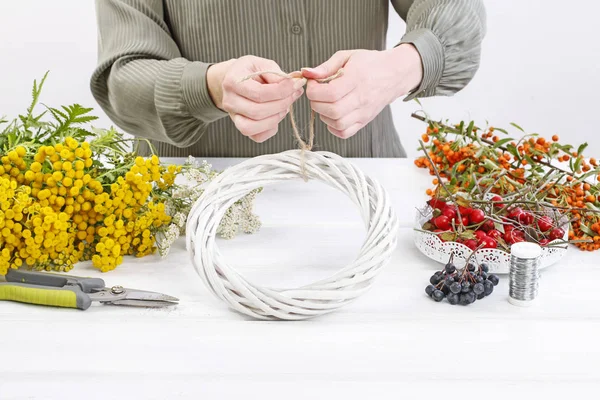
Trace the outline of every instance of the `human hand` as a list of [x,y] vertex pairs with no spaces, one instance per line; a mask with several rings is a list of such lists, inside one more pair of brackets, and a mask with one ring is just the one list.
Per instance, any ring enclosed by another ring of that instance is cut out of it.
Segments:
[[[337,52],[329,60],[315,68],[302,68],[302,76],[309,79],[306,92],[312,108],[326,125],[331,133],[341,138],[349,138],[376,117],[387,104],[408,93],[420,84],[423,74],[421,57],[415,47],[407,43],[390,50],[382,51],[358,50]],[[323,79],[335,74],[340,68],[344,68],[342,76],[326,84],[318,83],[314,79]]]
[[271,71],[284,73],[274,61],[253,56],[245,56],[240,58],[212,65],[207,72],[207,83],[209,91],[215,105],[229,114],[236,127],[242,134],[259,143],[266,141],[277,133],[279,122],[285,118],[291,105],[303,94],[303,86],[307,81],[300,76],[292,79],[282,77],[272,74],[265,74],[242,81],[246,77],[254,73],[262,71]]

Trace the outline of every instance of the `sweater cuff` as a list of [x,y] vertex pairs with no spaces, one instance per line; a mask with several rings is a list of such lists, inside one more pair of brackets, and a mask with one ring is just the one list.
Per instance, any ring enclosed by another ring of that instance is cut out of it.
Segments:
[[207,70],[212,64],[197,62],[190,62],[184,67],[181,82],[183,100],[187,106],[190,114],[196,118],[206,123],[210,123],[215,121],[228,115],[227,113],[217,107],[214,103],[210,95],[207,84],[206,77]]
[[423,65],[423,78],[420,85],[403,100],[409,101],[417,97],[424,97],[433,96],[438,85],[441,79],[444,68],[444,49],[442,44],[435,34],[429,29],[421,28],[406,33],[399,44],[408,43],[414,45],[421,57]]

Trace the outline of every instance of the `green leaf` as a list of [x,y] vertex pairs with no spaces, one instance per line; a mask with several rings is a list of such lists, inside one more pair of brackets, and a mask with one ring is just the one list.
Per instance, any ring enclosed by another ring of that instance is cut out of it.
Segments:
[[581,157],[577,157],[577,158],[574,165],[574,170],[575,172],[579,172],[581,167],[582,161],[583,163],[583,158]]
[[487,169],[491,171],[496,170],[501,168],[495,163],[495,162],[488,158],[483,162],[483,166]]
[[588,143],[587,142],[582,144],[578,147],[577,154],[580,155],[581,155],[586,148],[588,147]]
[[39,86],[36,80],[34,80],[34,83],[32,91],[32,101],[29,106],[27,110],[28,114],[28,116],[32,116],[33,110],[37,104],[38,103],[40,94],[47,77],[49,73],[49,71],[47,71],[44,75],[40,82]]
[[528,164],[534,167],[537,165],[537,162],[530,157],[529,155],[525,154],[524,157],[527,160]]
[[591,237],[597,236],[597,234],[584,224],[582,222],[580,225],[580,230],[581,228],[582,232]]
[[503,138],[505,139],[501,139],[494,143],[494,144],[492,147],[492,149],[496,149],[499,148],[499,147],[511,142],[514,139],[510,138]]
[[508,144],[506,147],[507,151],[512,155],[518,159],[521,159],[521,157],[516,146],[512,144]]
[[434,225],[432,223],[428,222],[426,222],[422,227],[422,229],[427,230],[431,230],[435,229]]
[[588,208],[594,211],[600,211],[600,209],[593,204],[589,202],[587,202],[586,201],[585,206]]
[[440,235],[440,236],[443,240],[448,241],[454,241],[455,239],[455,234],[451,232],[445,232]]
[[67,115],[57,109],[48,107],[48,111],[52,114],[56,121],[59,122],[60,125],[63,121],[68,119]]
[[471,135],[474,127],[474,121],[471,121],[468,126],[467,128],[466,135],[469,136]]
[[524,129],[517,124],[513,122],[510,123],[510,124],[521,131],[525,133]]
[[498,131],[503,133],[507,135],[508,135],[508,132],[504,129],[496,127],[494,127],[494,131]]
[[473,239],[475,238],[474,231],[472,230],[466,230],[460,234],[460,237],[464,239]]
[[456,204],[461,206],[464,207],[468,207],[470,206],[470,202],[468,200],[461,196],[456,196]]
[[505,233],[504,226],[503,224],[496,222],[494,222],[495,229],[501,232],[501,233]]

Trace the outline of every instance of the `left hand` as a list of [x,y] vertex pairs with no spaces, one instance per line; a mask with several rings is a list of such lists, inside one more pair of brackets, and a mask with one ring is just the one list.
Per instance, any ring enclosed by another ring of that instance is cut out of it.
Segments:
[[[332,134],[345,139],[351,137],[378,115],[384,107],[399,97],[408,93],[420,84],[423,73],[421,57],[412,44],[403,44],[393,49],[382,51],[358,50],[336,52],[329,60],[315,68],[302,68],[303,77],[309,79],[306,94],[311,103],[311,108],[320,115],[320,119],[325,123]],[[324,79],[336,73],[340,68],[344,68],[343,75],[325,84],[317,82],[313,79]]]

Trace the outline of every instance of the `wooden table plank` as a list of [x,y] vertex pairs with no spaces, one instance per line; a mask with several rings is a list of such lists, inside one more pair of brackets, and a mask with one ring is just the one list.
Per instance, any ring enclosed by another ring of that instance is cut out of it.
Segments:
[[[304,398],[425,398],[434,393],[451,399],[456,394],[479,392],[487,398],[569,395],[574,398],[600,388],[600,370],[595,365],[600,355],[600,310],[597,305],[597,287],[600,277],[597,254],[571,249],[561,263],[543,271],[538,305],[521,309],[507,303],[507,279],[503,276],[493,295],[466,308],[432,301],[423,294],[429,277],[439,266],[418,252],[412,243],[413,206],[421,201],[429,179],[406,160],[356,160],[361,168],[385,182],[403,222],[399,244],[391,263],[382,271],[370,292],[340,311],[314,320],[298,322],[256,322],[233,312],[210,294],[190,264],[183,240],[178,241],[167,259],[156,256],[128,260],[114,272],[102,275],[87,263],[79,264],[71,273],[104,278],[109,283],[162,292],[180,297],[182,303],[169,311],[95,305],[86,312],[39,307],[7,302],[0,304],[0,323],[5,339],[0,356],[0,399],[42,398],[104,398],[108,397],[172,399],[185,398]],[[352,204],[332,190],[300,181],[271,188],[259,196],[257,211],[266,225],[257,233],[218,243],[227,260],[250,279],[265,285],[294,286],[334,273],[355,256],[365,231]]]

